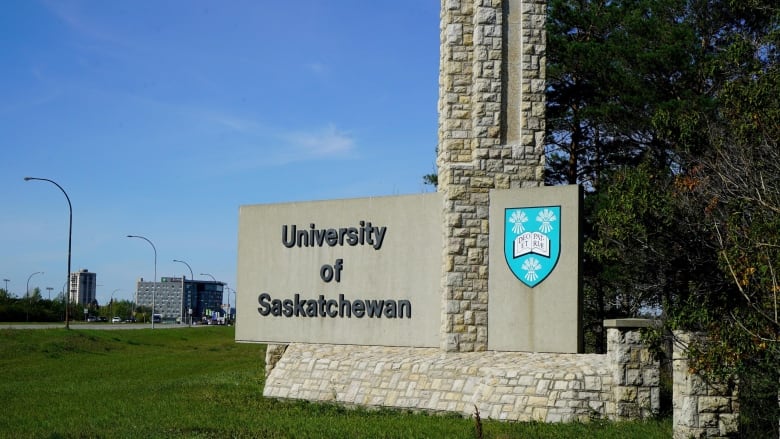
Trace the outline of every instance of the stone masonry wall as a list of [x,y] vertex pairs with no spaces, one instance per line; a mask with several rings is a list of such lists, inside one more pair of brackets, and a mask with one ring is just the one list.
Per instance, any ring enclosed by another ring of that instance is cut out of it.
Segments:
[[498,352],[444,352],[436,348],[414,348],[336,345],[291,344],[268,374],[264,390],[265,397],[302,399],[351,405],[383,407],[429,411],[445,411],[470,416],[478,409],[482,417],[500,420],[556,422],[587,421],[592,418],[629,419],[648,417],[658,413],[658,363],[646,362],[647,350],[637,343],[639,332],[634,328],[611,328],[607,355]]
[[703,438],[719,438],[738,437],[738,397],[736,385],[732,383],[713,383],[705,381],[702,377],[691,371],[687,357],[688,346],[698,335],[683,331],[674,331],[673,358],[673,435],[674,439]]
[[[481,0],[442,0],[439,114],[438,177],[439,189],[444,195],[444,238],[442,278],[442,316],[441,349],[452,352],[483,351],[487,349],[488,253],[489,190],[541,186],[544,166],[543,150],[544,130],[544,31],[545,1]],[[521,134],[517,142],[508,144],[504,127],[516,121],[507,121],[506,94],[507,72],[513,68],[522,70],[526,83],[521,85],[524,95],[519,121]],[[507,49],[504,37],[506,7],[522,9],[521,22],[526,23],[519,63],[511,63],[503,57]]]
[[266,346],[265,361],[265,376],[268,377],[273,369],[284,354],[284,353],[288,346],[287,344],[269,344]]

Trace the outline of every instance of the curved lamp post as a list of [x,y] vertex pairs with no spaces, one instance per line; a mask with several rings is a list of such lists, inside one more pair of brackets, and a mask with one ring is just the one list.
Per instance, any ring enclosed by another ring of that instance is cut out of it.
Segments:
[[[52,180],[44,178],[28,177],[24,177],[24,181],[37,180],[50,182],[59,188],[65,196],[67,200],[69,208],[69,226],[68,249],[68,262],[66,284],[70,282],[71,266],[71,255],[72,233],[72,205],[68,195],[64,189],[59,184]],[[69,330],[69,309],[70,301],[69,292],[65,297],[65,328]]]
[[[187,295],[186,293],[186,289],[184,280],[182,280],[182,294],[181,307],[182,319],[186,321],[185,308],[185,300]],[[186,261],[174,259],[173,262],[178,262],[183,264],[187,266],[190,272],[191,276],[190,280],[194,282],[194,276],[192,270],[190,266]]]
[[225,285],[225,289],[226,289],[228,293],[227,297],[228,307],[227,313],[228,315],[228,319],[231,320],[232,315],[230,303],[230,295],[232,292],[234,296],[234,300],[238,301],[237,300],[236,295],[236,290],[233,289]]
[[194,280],[194,276],[191,268],[189,264],[186,262],[182,260],[180,260],[174,259],[173,262],[178,262],[183,264],[187,266],[190,272],[191,276],[190,280]]
[[154,320],[155,305],[156,287],[156,282],[157,276],[156,278],[157,264],[157,255],[156,248],[150,240],[145,237],[137,235],[127,235],[128,238],[137,238],[142,239],[148,242],[152,246],[154,253],[154,284],[152,290],[152,314],[151,318],[152,324],[152,328],[153,330],[155,325]]
[[113,310],[113,304],[114,294],[118,291],[120,291],[120,289],[116,289],[112,291],[111,296],[110,305],[111,303],[110,312],[113,320],[114,315]]
[[27,304],[26,309],[27,307],[26,317],[26,321],[29,321],[29,307],[30,303],[29,298],[29,284],[30,280],[34,275],[39,274],[43,274],[43,272],[35,272],[31,274],[30,275],[27,280],[26,293]]

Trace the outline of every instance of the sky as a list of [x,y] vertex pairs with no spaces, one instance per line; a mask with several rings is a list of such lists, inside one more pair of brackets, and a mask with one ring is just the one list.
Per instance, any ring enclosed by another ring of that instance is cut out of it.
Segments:
[[[421,177],[435,171],[439,46],[439,0],[398,0],[390,3],[359,0],[82,0],[19,0],[4,3],[0,21],[0,280],[14,297],[23,297],[28,284],[54,299],[67,280],[69,210],[66,197],[53,183],[23,180],[27,176],[53,180],[65,190],[72,204],[72,271],[86,269],[97,274],[97,301],[102,305],[113,299],[132,300],[138,278],[191,275],[204,280],[216,279],[235,289],[239,205],[410,194],[432,191]],[[149,242],[126,235],[143,235]]]

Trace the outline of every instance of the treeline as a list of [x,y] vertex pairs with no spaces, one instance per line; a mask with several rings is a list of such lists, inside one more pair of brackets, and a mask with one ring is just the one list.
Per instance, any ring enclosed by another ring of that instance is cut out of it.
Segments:
[[[39,289],[35,288],[28,297],[12,297],[4,290],[0,288],[0,322],[65,322],[65,303],[61,294],[52,300],[42,298]],[[70,303],[69,316],[69,321],[83,321],[90,317],[101,317],[106,320],[110,321],[112,317],[117,316],[124,320],[132,318],[133,303],[126,300],[114,300],[104,305],[94,304],[86,305]],[[148,320],[149,308],[142,307],[136,310],[136,318],[140,321]]]
[[64,321],[64,303],[61,301],[42,299],[40,297],[18,298],[9,297],[3,290],[0,290],[0,322],[60,322]]

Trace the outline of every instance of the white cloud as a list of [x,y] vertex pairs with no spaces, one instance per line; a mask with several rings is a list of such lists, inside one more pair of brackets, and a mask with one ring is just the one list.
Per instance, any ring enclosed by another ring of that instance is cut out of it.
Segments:
[[227,136],[219,148],[207,150],[212,164],[223,163],[219,167],[225,172],[243,172],[316,160],[350,160],[357,156],[357,144],[355,139],[348,131],[342,130],[332,124],[317,128],[284,132],[249,120],[225,115],[218,117],[212,116],[209,120],[233,132],[235,135]]
[[346,158],[355,150],[355,141],[349,133],[337,129],[334,124],[329,124],[326,128],[311,132],[303,132],[291,133],[285,137],[290,146],[302,155],[301,159],[311,159],[327,157],[338,158]]

